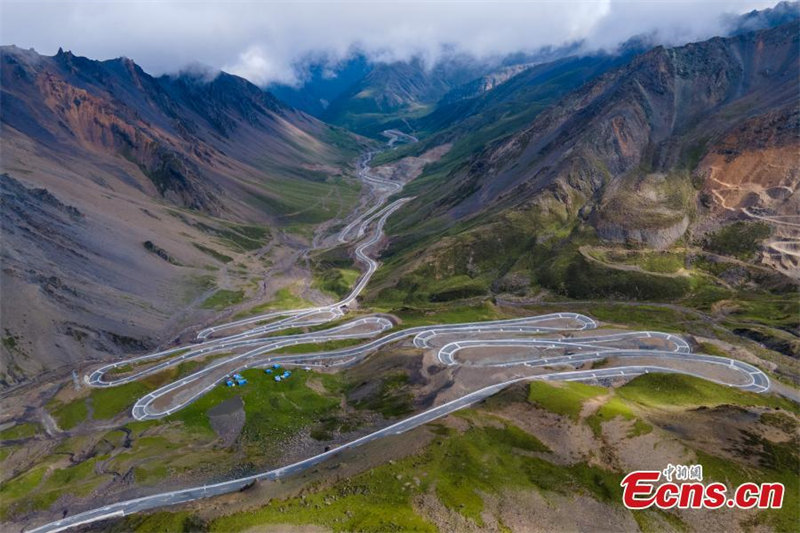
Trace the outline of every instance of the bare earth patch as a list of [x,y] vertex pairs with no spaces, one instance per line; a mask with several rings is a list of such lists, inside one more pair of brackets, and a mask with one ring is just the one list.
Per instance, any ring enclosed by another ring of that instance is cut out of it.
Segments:
[[208,411],[208,415],[211,427],[219,436],[222,440],[225,447],[232,445],[240,434],[246,419],[243,402],[240,396],[235,396],[219,404]]

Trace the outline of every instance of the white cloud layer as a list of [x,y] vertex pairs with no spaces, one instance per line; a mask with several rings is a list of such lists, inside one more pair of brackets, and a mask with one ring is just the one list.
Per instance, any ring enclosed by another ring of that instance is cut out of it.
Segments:
[[94,0],[72,1],[2,0],[0,16],[0,41],[52,55],[60,47],[96,59],[129,56],[151,73],[175,72],[194,62],[238,74],[260,85],[275,82],[296,82],[296,62],[311,54],[321,54],[333,61],[346,57],[356,47],[373,58],[385,60],[405,59],[417,54],[432,62],[446,49],[454,49],[480,58],[584,40],[588,49],[612,48],[633,35],[654,33],[664,45],[704,39],[722,31],[721,15],[770,7],[775,1],[749,0],[649,0],[500,1],[332,2],[286,1],[197,1],[175,0],[147,1]]

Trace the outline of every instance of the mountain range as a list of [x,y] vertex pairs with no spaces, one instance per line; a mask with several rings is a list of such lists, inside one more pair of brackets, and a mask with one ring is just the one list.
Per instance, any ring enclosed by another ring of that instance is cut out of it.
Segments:
[[[356,137],[288,106],[242,78],[222,73],[210,79],[191,73],[153,78],[127,58],[99,62],[61,51],[51,58],[11,46],[0,49],[2,71],[3,199],[3,314],[7,349],[12,346],[4,378],[7,383],[63,364],[141,347],[175,329],[175,315],[214,285],[212,278],[237,253],[265,247],[273,228],[322,222],[354,203],[357,186],[350,175],[360,142]],[[328,205],[306,201],[331,196]],[[14,301],[29,304],[19,309]]]
[[[451,143],[458,156],[431,165],[409,188],[416,196],[390,229],[395,237],[386,257],[402,256],[402,269],[420,268],[420,276],[462,274],[495,282],[541,245],[574,229],[589,228],[601,241],[666,249],[680,239],[694,241],[726,219],[740,218],[743,207],[783,216],[799,212],[796,156],[798,145],[798,23],[793,22],[770,29],[668,49],[659,46],[613,69],[595,59],[591,67],[605,72],[555,102],[520,129],[472,153],[463,148],[483,119],[469,116],[467,133],[433,136],[414,151],[429,150],[433,141]],[[517,76],[545,75],[551,66],[535,68]],[[795,270],[798,264],[790,259],[786,269]],[[410,260],[410,253],[423,258],[422,263]],[[503,84],[486,95],[504,91]],[[495,117],[483,123],[492,126],[498,121]],[[398,280],[397,271],[386,276]]]
[[[299,86],[259,87],[236,75],[193,69],[153,77],[128,58],[99,61],[61,50],[51,57],[11,45],[0,47],[0,319],[0,518],[4,530],[77,528],[95,531],[499,531],[560,530],[657,531],[795,531],[800,503],[800,121],[800,2],[725,19],[721,35],[697,42],[657,46],[657,35],[635,35],[613,51],[587,50],[584,42],[479,60],[450,50],[438,61],[380,61],[358,52],[337,64],[316,56],[302,61]],[[704,482],[749,483],[786,489],[780,509],[630,509],[622,503],[626,475],[681,464],[702,465]]]
[[[543,290],[570,297],[652,297],[664,290],[658,281],[613,280],[590,287],[565,281],[589,269],[586,248],[606,245],[668,250],[681,245],[694,250],[728,222],[797,213],[798,5],[783,3],[768,11],[751,13],[730,22],[729,36],[673,48],[653,47],[645,36],[629,40],[615,53],[580,53],[580,44],[483,61],[457,56],[430,69],[421,60],[376,64],[359,54],[330,73],[323,62],[310,62],[308,83],[299,88],[276,86],[271,90],[290,104],[234,75],[190,72],[153,78],[127,58],[98,62],[62,51],[50,58],[11,46],[2,48],[4,289],[10,301],[31,301],[30,310],[5,309],[7,384],[55,367],[163,342],[180,334],[191,318],[215,316],[202,303],[218,292],[254,294],[229,272],[267,249],[294,250],[322,223],[336,218],[356,205],[359,187],[353,176],[355,153],[375,143],[345,128],[373,137],[389,127],[419,136],[420,141],[376,156],[376,169],[390,172],[410,161],[419,175],[404,190],[416,198],[389,221],[389,244],[367,298],[407,304],[516,291]],[[781,252],[793,243],[790,226],[772,224],[771,236],[756,261],[786,276],[797,272],[796,256]],[[673,297],[693,293],[679,282],[666,291]],[[22,338],[23,330],[43,332]]]

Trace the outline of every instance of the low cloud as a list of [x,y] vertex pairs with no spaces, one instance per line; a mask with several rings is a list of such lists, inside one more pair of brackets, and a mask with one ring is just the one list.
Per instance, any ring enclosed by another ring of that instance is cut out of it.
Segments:
[[156,2],[38,1],[5,0],[0,15],[0,35],[3,43],[34,48],[41,53],[52,54],[60,47],[91,58],[104,59],[127,55],[153,74],[178,71],[195,62],[241,75],[262,86],[271,82],[296,83],[303,75],[297,64],[310,57],[324,58],[333,64],[359,49],[375,60],[390,61],[419,56],[432,64],[446,53],[465,53],[481,58],[583,41],[585,49],[612,49],[633,35],[649,34],[665,45],[707,38],[723,31],[723,15],[768,7],[774,3],[756,0],[640,1],[600,0],[596,1],[476,2],[266,2],[194,2],[177,0]]

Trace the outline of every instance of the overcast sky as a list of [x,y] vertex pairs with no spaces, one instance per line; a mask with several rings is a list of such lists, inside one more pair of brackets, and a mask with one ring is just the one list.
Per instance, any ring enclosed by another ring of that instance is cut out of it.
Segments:
[[135,1],[103,0],[64,1],[0,0],[0,39],[3,44],[14,44],[52,56],[59,47],[96,59],[128,56],[152,74],[174,72],[195,63],[241,75],[260,85],[275,81],[296,82],[294,63],[309,54],[323,54],[334,60],[344,57],[356,46],[374,58],[401,59],[418,54],[432,61],[440,56],[443,45],[482,57],[584,40],[588,49],[611,48],[633,35],[656,32],[660,41],[666,44],[682,43],[719,34],[723,13],[741,13],[774,5],[778,1],[738,0],[612,0],[500,2],[452,1],[426,2],[316,2],[143,0]]

